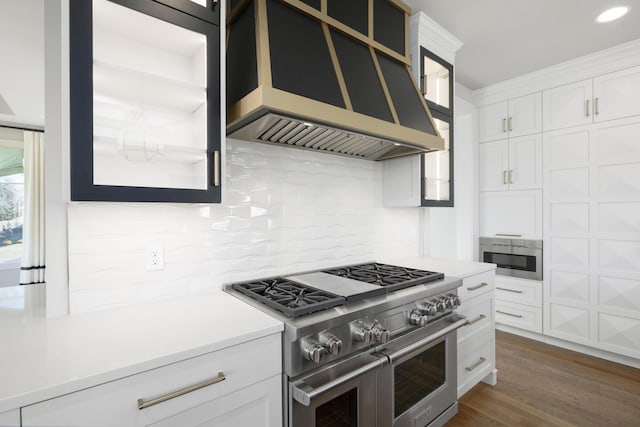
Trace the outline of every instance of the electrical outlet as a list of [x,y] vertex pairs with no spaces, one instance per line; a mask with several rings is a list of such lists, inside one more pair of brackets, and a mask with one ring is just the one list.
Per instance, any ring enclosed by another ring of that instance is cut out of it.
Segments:
[[164,270],[164,263],[163,244],[154,244],[146,246],[146,252],[145,267],[147,271],[158,270]]

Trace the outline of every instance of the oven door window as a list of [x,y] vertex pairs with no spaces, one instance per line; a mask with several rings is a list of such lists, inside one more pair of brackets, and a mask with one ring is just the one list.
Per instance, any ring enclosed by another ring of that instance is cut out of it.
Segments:
[[394,413],[395,419],[446,383],[446,341],[443,341],[438,344],[396,366],[394,370]]
[[358,427],[358,390],[355,388],[321,405],[316,408],[316,427]]
[[534,272],[536,271],[536,256],[526,255],[512,254],[492,252],[484,252],[483,261],[485,262],[497,264],[498,268],[503,268]]

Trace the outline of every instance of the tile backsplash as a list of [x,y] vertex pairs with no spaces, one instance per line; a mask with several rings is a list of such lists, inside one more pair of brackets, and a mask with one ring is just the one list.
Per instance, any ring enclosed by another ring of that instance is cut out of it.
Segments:
[[[382,167],[381,163],[228,139],[226,153],[226,177],[222,204],[143,204],[121,203],[72,203],[68,205],[69,285],[70,309],[72,313],[122,306],[206,291],[230,282],[390,257],[417,256],[419,246],[419,209],[382,208]],[[146,247],[160,244],[164,251],[164,270],[150,271],[145,270]]]

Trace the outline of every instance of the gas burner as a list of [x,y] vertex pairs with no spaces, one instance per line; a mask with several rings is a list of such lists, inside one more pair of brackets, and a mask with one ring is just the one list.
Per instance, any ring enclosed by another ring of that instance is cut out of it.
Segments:
[[261,302],[291,317],[296,317],[322,310],[345,304],[346,302],[344,298],[297,282],[280,277],[265,279],[251,282],[237,283],[233,284],[232,288]]
[[393,291],[416,285],[423,284],[433,281],[443,279],[444,275],[440,273],[380,263],[367,263],[342,267],[323,271],[326,273],[384,287],[391,291]]

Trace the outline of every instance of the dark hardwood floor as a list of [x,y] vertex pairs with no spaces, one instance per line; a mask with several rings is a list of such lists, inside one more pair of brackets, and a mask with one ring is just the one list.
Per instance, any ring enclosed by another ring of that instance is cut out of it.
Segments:
[[459,412],[445,427],[468,426],[472,427],[495,426],[555,426],[600,427],[607,426],[640,427],[640,370],[503,332],[496,331],[496,366],[498,370],[498,384],[494,387],[481,382],[459,400]]

